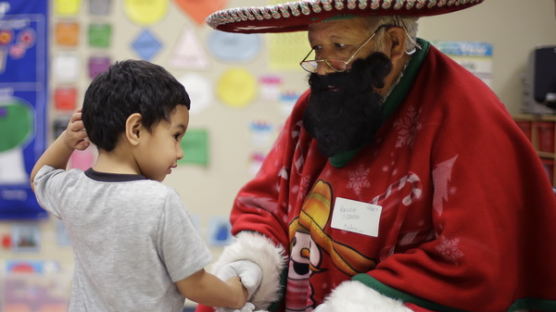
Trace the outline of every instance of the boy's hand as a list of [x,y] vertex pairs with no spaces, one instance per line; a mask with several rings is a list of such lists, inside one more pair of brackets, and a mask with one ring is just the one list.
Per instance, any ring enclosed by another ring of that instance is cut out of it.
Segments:
[[62,134],[63,140],[67,147],[73,150],[84,150],[90,145],[84,125],[82,120],[82,116],[81,109],[73,113],[66,129]]
[[233,296],[238,299],[237,303],[235,307],[236,308],[240,308],[244,306],[246,304],[248,296],[248,292],[247,290],[243,285],[239,277],[232,277],[226,281],[231,288],[234,289]]

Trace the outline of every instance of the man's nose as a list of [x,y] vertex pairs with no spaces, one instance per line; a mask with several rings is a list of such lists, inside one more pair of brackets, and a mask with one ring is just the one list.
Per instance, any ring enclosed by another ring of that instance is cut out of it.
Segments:
[[316,73],[319,75],[325,75],[330,73],[333,72],[333,69],[324,61],[320,62],[317,65]]

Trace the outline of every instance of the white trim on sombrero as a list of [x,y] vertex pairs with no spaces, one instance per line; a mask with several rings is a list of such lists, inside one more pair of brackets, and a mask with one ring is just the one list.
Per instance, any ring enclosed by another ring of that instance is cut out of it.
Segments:
[[207,24],[216,29],[232,32],[242,32],[246,33],[257,32],[281,32],[306,30],[308,25],[338,15],[391,15],[414,16],[425,16],[442,14],[459,10],[481,3],[484,0],[302,0],[294,2],[258,7],[231,8],[215,12],[207,18]]

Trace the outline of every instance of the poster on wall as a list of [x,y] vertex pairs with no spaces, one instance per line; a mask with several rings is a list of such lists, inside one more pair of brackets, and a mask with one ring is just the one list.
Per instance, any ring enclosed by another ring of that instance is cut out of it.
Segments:
[[9,0],[0,2],[3,9],[0,16],[0,203],[0,219],[36,219],[46,217],[46,212],[40,208],[29,185],[29,174],[33,165],[45,148],[46,140],[45,128],[47,105],[47,53],[48,1],[38,0]]

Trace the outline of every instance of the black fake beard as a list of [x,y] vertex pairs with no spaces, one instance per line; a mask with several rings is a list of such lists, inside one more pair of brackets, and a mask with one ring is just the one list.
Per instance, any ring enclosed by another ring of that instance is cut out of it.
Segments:
[[392,64],[386,55],[377,52],[364,59],[356,60],[349,71],[329,74],[323,76],[316,74],[311,74],[309,80],[311,91],[308,105],[304,113],[303,122],[305,128],[313,138],[317,140],[318,148],[325,156],[330,157],[339,153],[357,149],[370,143],[383,121],[382,110],[382,96],[375,92],[373,88],[384,88],[384,78],[391,72]]

